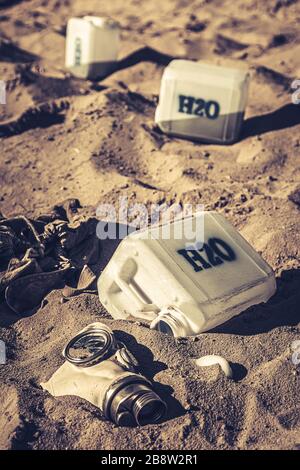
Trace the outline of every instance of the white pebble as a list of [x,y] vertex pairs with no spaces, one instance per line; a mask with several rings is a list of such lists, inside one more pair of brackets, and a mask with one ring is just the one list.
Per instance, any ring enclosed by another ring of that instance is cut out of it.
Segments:
[[209,355],[198,358],[194,361],[197,366],[200,367],[205,367],[212,366],[217,364],[220,366],[226,377],[231,378],[233,377],[233,373],[229,363],[226,359],[220,356],[216,355]]

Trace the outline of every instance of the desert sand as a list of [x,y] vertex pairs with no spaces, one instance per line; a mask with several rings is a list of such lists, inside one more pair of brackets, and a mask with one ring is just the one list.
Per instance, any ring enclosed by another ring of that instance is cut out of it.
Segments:
[[[94,294],[84,294],[61,305],[61,290],[51,291],[43,308],[26,317],[14,315],[3,303],[0,307],[0,338],[7,343],[7,364],[0,366],[1,384],[0,449],[300,449],[299,366],[292,363],[292,342],[300,339],[300,164],[300,107],[291,104],[291,83],[300,77],[300,2],[289,0],[241,0],[233,2],[228,0],[113,0],[34,0],[28,1],[0,2],[0,79],[7,81],[7,105],[0,105],[0,211],[6,215],[23,214],[34,218],[68,197],[76,197],[93,214],[100,203],[117,203],[121,195],[133,202],[152,203],[198,203],[223,213],[276,271],[278,291],[267,304],[253,307],[229,322],[194,339],[178,340],[148,329],[147,325],[112,320]],[[47,380],[63,361],[61,352],[65,342],[86,325],[94,321],[103,321],[112,327],[140,360],[143,372],[153,379],[157,390],[168,403],[169,412],[161,423],[137,429],[119,428],[104,419],[99,410],[84,400],[73,397],[54,398],[40,388],[40,382]],[[247,65],[251,72],[251,87],[242,134],[237,144],[226,146],[201,144],[162,135],[153,124],[163,67],[174,57],[209,60],[217,64]],[[98,83],[74,78],[64,69],[64,51],[66,24],[69,17],[85,14],[109,16],[121,22],[122,32],[119,70]],[[221,354],[233,364],[235,380],[228,380],[217,367],[201,370],[193,366],[192,359],[205,354]],[[106,264],[117,244],[103,241],[98,273]]]

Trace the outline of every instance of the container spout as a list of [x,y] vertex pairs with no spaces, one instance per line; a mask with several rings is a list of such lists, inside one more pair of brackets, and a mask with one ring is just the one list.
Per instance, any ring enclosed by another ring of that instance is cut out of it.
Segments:
[[178,309],[174,307],[167,307],[162,309],[156,318],[150,323],[150,328],[161,332],[167,334],[174,336],[175,338],[182,337],[186,337],[186,326],[184,320],[183,313]]

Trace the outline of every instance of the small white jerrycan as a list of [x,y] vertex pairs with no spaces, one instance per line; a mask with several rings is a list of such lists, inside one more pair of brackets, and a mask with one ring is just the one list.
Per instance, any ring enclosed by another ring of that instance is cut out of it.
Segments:
[[99,299],[113,318],[133,320],[145,319],[151,322],[151,328],[171,334],[175,337],[183,337],[195,335],[212,328],[224,322],[243,311],[252,305],[267,301],[274,293],[276,289],[275,277],[271,268],[224,217],[214,212],[202,212],[188,218],[175,220],[171,223],[134,232],[122,241],[98,281]]
[[114,70],[117,58],[119,46],[119,27],[117,23],[109,19],[91,16],[85,16],[82,18],[72,18],[68,21],[66,37],[66,49],[65,64],[75,76],[82,78],[98,79],[102,78]]
[[159,101],[155,116],[155,121],[162,131],[168,134],[213,143],[227,144],[236,141],[241,130],[247,98],[249,79],[248,71],[186,60],[174,60],[165,69],[162,77]]

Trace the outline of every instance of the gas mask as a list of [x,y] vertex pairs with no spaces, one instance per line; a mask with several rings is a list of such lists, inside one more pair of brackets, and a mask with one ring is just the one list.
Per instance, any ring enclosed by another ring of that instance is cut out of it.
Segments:
[[90,325],[79,332],[67,345],[63,351],[63,356],[67,359],[64,363],[53,375],[48,382],[40,385],[53,396],[75,395],[85,399],[101,409],[105,416],[119,426],[126,426],[143,425],[159,421],[166,411],[166,405],[157,394],[153,391],[151,382],[146,378],[137,372],[138,362],[125,345],[117,340],[112,330],[103,323],[98,322]]

